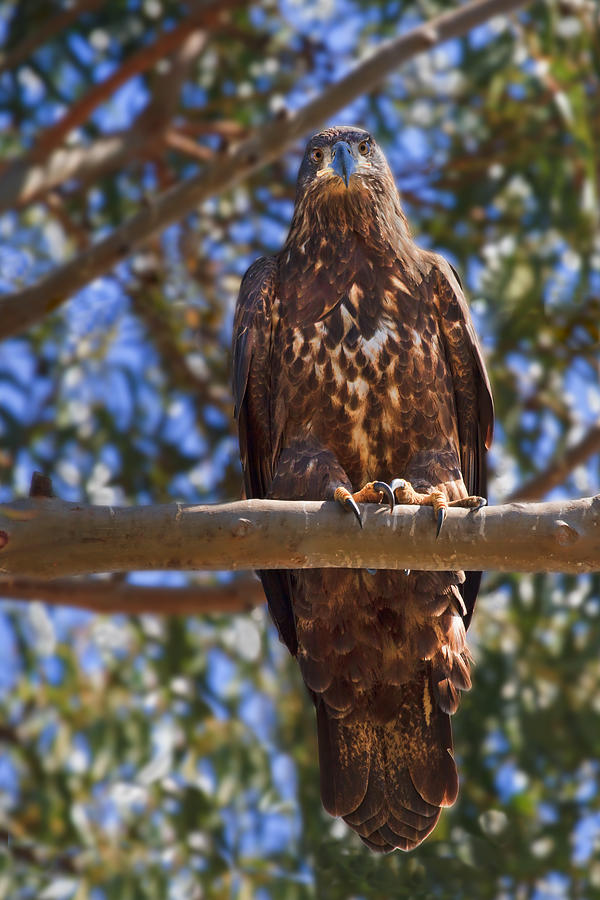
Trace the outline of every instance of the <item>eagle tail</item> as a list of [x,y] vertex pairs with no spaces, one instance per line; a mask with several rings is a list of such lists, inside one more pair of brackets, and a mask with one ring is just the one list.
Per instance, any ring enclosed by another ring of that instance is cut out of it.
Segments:
[[[322,803],[330,814],[342,817],[371,850],[384,853],[395,849],[410,850],[418,846],[436,826],[442,808],[454,804],[458,790],[458,776],[452,753],[452,735],[449,715],[440,708],[433,695],[431,663],[425,663],[406,684],[393,686],[381,685],[365,697],[360,709],[355,708],[351,717],[341,717],[320,696],[316,698]],[[396,712],[390,718],[389,709]]]

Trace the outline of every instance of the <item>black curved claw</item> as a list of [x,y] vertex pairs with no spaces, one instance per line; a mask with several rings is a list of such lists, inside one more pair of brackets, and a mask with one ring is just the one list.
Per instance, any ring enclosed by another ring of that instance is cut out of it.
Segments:
[[446,518],[446,507],[442,507],[438,510],[437,519],[436,540],[439,536]]
[[344,498],[343,503],[344,507],[348,510],[352,511],[356,518],[362,530],[363,527],[362,516],[360,510],[357,504],[352,496],[348,494],[348,496]]
[[385,482],[381,481],[374,481],[373,484],[373,489],[379,491],[383,493],[390,507],[391,512],[394,508],[395,502],[394,493],[391,486]]
[[402,478],[394,478],[391,483],[391,489],[395,499],[395,493],[396,489],[404,490],[406,486],[406,480]]

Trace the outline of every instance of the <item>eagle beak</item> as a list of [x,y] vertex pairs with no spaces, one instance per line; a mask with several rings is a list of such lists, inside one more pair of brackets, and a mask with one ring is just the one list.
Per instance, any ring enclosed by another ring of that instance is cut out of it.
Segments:
[[339,141],[332,147],[332,156],[331,169],[344,180],[346,187],[348,187],[350,177],[356,171],[356,163],[349,145],[346,141]]

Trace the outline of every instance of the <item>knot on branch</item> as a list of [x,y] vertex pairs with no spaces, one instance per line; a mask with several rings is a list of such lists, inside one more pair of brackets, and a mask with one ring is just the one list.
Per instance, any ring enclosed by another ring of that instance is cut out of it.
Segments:
[[240,518],[236,524],[232,529],[232,535],[235,537],[241,537],[248,533],[253,527],[253,523],[249,520],[245,518]]
[[562,546],[569,545],[575,543],[579,538],[579,533],[572,527],[562,520],[557,520],[556,525],[556,542]]

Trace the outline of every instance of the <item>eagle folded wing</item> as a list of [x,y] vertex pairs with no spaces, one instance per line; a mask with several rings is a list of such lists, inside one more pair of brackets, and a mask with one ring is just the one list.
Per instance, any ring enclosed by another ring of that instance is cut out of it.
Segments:
[[[462,476],[468,494],[487,497],[487,486],[485,452],[491,445],[493,432],[494,412],[492,393],[481,350],[467,303],[458,277],[446,260],[436,255],[430,285],[434,300],[438,309],[445,352],[452,373],[457,419]],[[470,624],[481,579],[481,572],[467,572],[465,582],[460,588],[466,607],[465,628]]]
[[[272,350],[272,310],[277,284],[277,259],[264,257],[257,260],[248,270],[241,283],[233,328],[233,389],[245,490],[248,498],[265,498],[271,486],[279,452],[281,423],[276,422],[271,410],[270,369]],[[267,598],[269,609],[281,638],[293,655],[297,653],[297,639],[291,597],[290,571],[282,570],[258,571]]]

